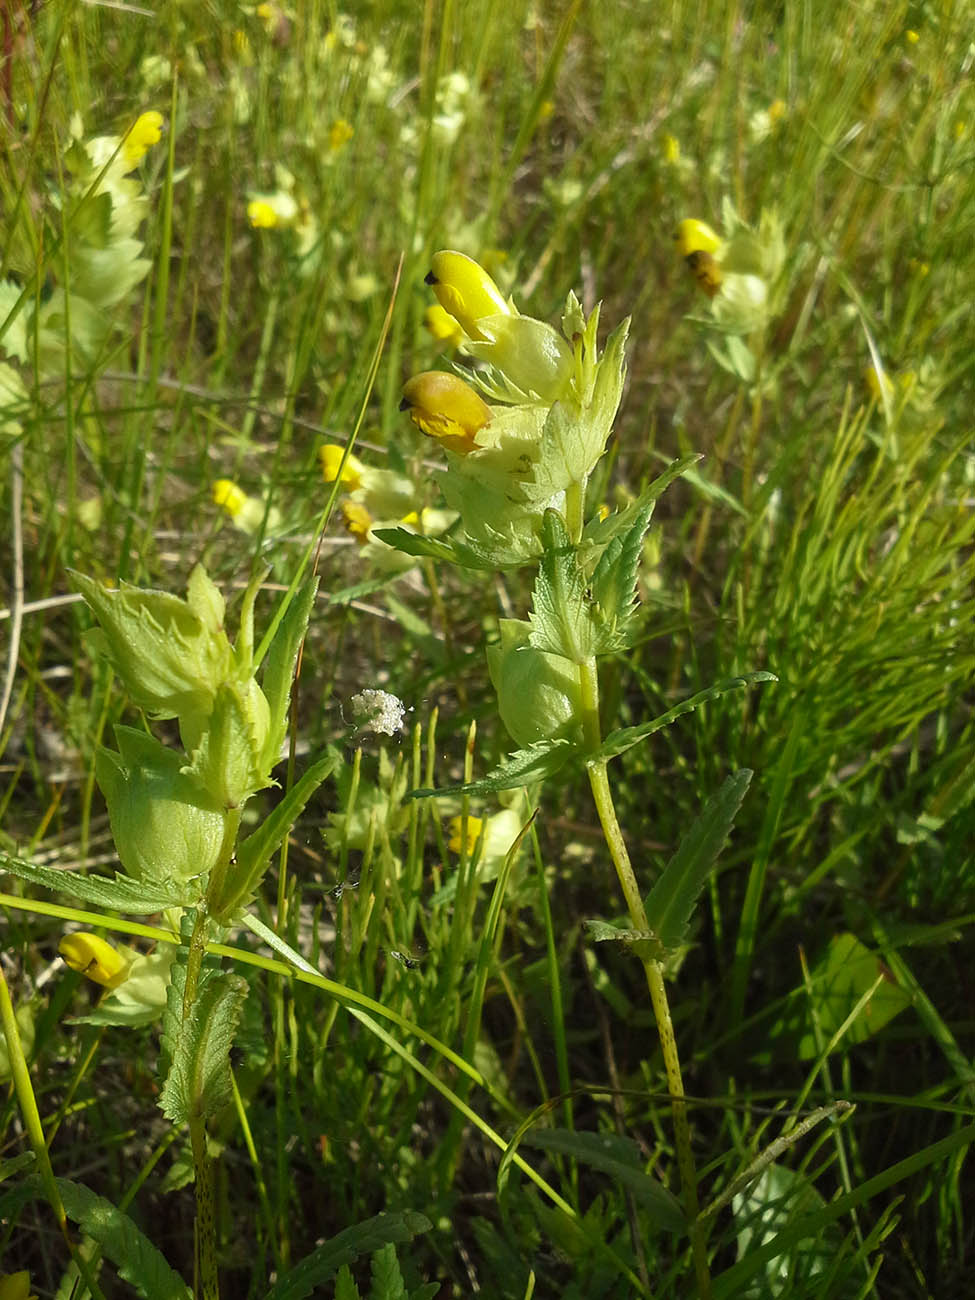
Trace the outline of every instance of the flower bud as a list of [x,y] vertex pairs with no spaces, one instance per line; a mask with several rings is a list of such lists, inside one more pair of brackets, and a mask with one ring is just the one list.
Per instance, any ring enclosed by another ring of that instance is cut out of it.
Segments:
[[499,712],[506,728],[516,743],[524,747],[540,741],[572,736],[581,729],[581,693],[578,670],[572,662],[560,656],[537,650],[529,644],[531,628],[526,621],[503,619],[500,624],[501,642],[488,649],[489,672],[498,697]]
[[491,410],[475,391],[456,375],[430,370],[413,377],[404,386],[400,409],[408,410],[412,420],[424,434],[438,439],[449,449],[462,454],[467,454],[476,448],[475,434],[490,422],[492,415]]
[[442,308],[459,323],[467,335],[475,341],[490,337],[479,330],[478,322],[481,318],[515,314],[496,283],[479,264],[462,253],[451,251],[442,251],[435,254],[425,282],[432,286]]
[[69,967],[108,989],[116,988],[126,977],[130,963],[109,943],[95,934],[84,932],[75,932],[62,937],[59,946],[59,953]]
[[108,808],[109,818],[118,856],[127,873],[134,878],[157,882],[191,879],[209,871],[221,859],[228,817],[191,774],[182,770],[182,757],[143,732],[119,726],[115,731],[120,753],[101,748],[96,757],[96,775]]

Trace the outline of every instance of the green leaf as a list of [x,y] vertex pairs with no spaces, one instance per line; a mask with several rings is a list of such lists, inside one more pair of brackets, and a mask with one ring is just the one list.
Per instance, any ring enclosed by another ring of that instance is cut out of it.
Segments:
[[434,789],[419,788],[408,792],[407,798],[424,798],[447,795],[481,795],[528,785],[546,778],[560,770],[577,750],[570,740],[560,739],[541,741],[511,754],[496,768],[484,778],[466,785],[462,784]]
[[588,756],[588,761],[603,761],[617,756],[674,721],[679,717],[735,689],[760,683],[779,680],[776,675],[763,671],[726,679],[689,698],[651,721],[634,727],[618,729],[610,733],[596,752]]
[[258,829],[238,846],[235,863],[227,874],[226,884],[222,896],[210,900],[211,913],[218,922],[229,922],[255,891],[272,855],[281,844],[314,792],[341,761],[337,752],[330,750],[312,764],[262,823]]
[[643,547],[643,541],[656,503],[651,499],[641,503],[640,509],[634,513],[631,525],[623,532],[613,537],[600,558],[590,580],[590,588],[597,618],[600,624],[596,648],[598,654],[612,653],[624,647],[625,638],[622,634],[632,611],[636,596],[636,583]]
[[532,627],[530,643],[535,649],[562,657],[578,664],[593,656],[596,640],[596,631],[590,599],[586,596],[586,585],[575,548],[571,544],[564,522],[556,510],[545,510],[542,532],[544,549],[533,593],[533,609],[529,616]]
[[703,458],[702,454],[694,453],[673,461],[663,473],[655,479],[624,509],[609,515],[603,519],[595,518],[588,523],[584,531],[582,546],[600,549],[615,537],[628,531],[647,505],[653,505],[675,479],[685,474]]
[[[192,1300],[191,1292],[179,1274],[172,1269],[157,1248],[125,1213],[83,1185],[64,1178],[56,1178],[55,1182],[67,1216],[98,1244],[104,1254],[116,1267],[121,1278],[130,1284],[143,1300]],[[35,1176],[24,1180],[11,1192],[0,1199],[0,1217],[6,1218],[29,1201],[47,1199],[47,1192],[40,1178]]]
[[401,527],[373,529],[373,536],[393,548],[405,554],[419,557],[428,556],[449,563],[458,563],[457,556],[452,543],[418,534]]
[[262,680],[262,689],[269,705],[270,723],[264,756],[264,767],[269,771],[277,761],[286,735],[292,683],[299,649],[305,634],[318,589],[318,577],[311,577],[297,590],[281,621],[267,654]]
[[650,932],[637,930],[618,926],[600,919],[593,918],[584,920],[584,924],[590,938],[596,942],[617,941],[631,943],[641,941],[652,940],[654,936]]
[[363,1300],[348,1265],[343,1265],[337,1274],[335,1287],[334,1300]]
[[432,1225],[424,1216],[412,1211],[382,1214],[347,1229],[317,1248],[280,1279],[265,1293],[264,1300],[303,1300],[314,1292],[315,1288],[327,1282],[344,1265],[364,1254],[369,1254],[389,1243],[402,1243],[410,1240],[418,1234],[429,1231]]
[[45,867],[0,853],[0,874],[5,872],[24,880],[59,893],[64,893],[104,909],[109,909],[122,913],[141,915],[157,912],[171,906],[182,907],[189,906],[199,899],[199,882],[176,880],[163,882],[140,882],[118,874],[112,879],[96,875],[83,876],[73,872]]
[[396,1255],[396,1248],[391,1242],[372,1255],[371,1262],[372,1285],[369,1300],[408,1300],[407,1293]]
[[255,695],[259,699],[259,689],[251,678],[246,684],[230,678],[217,688],[208,722],[191,762],[183,771],[192,773],[200,785],[217,804],[227,809],[241,806],[250,795],[270,784],[263,763],[266,737],[258,733],[263,729],[264,719],[255,714]]
[[694,823],[645,901],[648,922],[651,930],[665,951],[676,949],[684,940],[688,921],[698,896],[729,833],[752,776],[751,770],[742,769],[728,778]]
[[572,1158],[583,1164],[612,1176],[615,1186],[629,1189],[662,1228],[672,1233],[679,1234],[686,1232],[686,1218],[678,1199],[653,1176],[642,1169],[642,1158],[637,1144],[628,1138],[607,1134],[556,1129],[532,1129],[525,1133],[522,1140],[525,1144]]
[[210,1118],[233,1099],[229,1056],[248,986],[244,978],[235,974],[207,969],[201,970],[196,998],[186,1019],[182,1014],[187,967],[181,960],[174,964],[163,1021],[163,1046],[169,1070],[158,1102],[164,1114],[174,1123],[186,1123],[192,1118]]

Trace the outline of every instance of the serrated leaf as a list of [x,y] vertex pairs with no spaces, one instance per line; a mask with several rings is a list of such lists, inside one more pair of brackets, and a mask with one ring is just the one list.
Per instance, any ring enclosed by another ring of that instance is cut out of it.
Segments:
[[272,855],[281,844],[314,792],[341,761],[337,753],[331,750],[313,763],[282,799],[257,830],[238,846],[235,863],[227,877],[226,885],[220,897],[210,899],[211,911],[216,920],[228,923],[253,894]]
[[408,1300],[405,1286],[397,1258],[395,1246],[389,1243],[373,1254],[370,1262],[372,1278],[370,1300]]
[[596,652],[600,654],[611,653],[621,648],[623,631],[632,611],[636,596],[636,583],[643,547],[643,540],[650,522],[655,503],[652,499],[642,503],[640,509],[635,512],[631,526],[609,542],[593,572],[590,584],[592,597],[600,624]]
[[345,1230],[310,1253],[265,1293],[264,1300],[304,1300],[313,1293],[314,1289],[328,1281],[341,1267],[362,1255],[374,1252],[388,1243],[403,1243],[424,1232],[429,1231],[432,1225],[424,1216],[412,1211],[381,1214]]
[[596,632],[590,600],[587,596],[585,579],[561,516],[555,510],[545,510],[542,533],[544,549],[533,593],[533,608],[529,616],[532,628],[530,643],[536,649],[563,657],[575,663],[582,663],[593,655],[596,638]]
[[679,1234],[686,1231],[686,1218],[678,1199],[654,1177],[643,1170],[641,1154],[635,1142],[628,1138],[607,1134],[556,1129],[529,1129],[521,1139],[524,1144],[576,1159],[580,1163],[611,1175],[616,1185],[626,1187],[643,1205],[660,1226],[671,1233]]
[[174,1123],[186,1123],[192,1118],[209,1118],[228,1104],[232,1097],[230,1053],[248,986],[246,980],[235,974],[206,969],[200,972],[196,998],[188,1016],[183,1018],[186,966],[178,961],[173,968],[163,1026],[163,1047],[169,1066],[159,1101],[163,1113]]
[[604,519],[593,519],[586,527],[583,539],[583,547],[589,545],[600,549],[615,537],[624,533],[630,529],[639,513],[648,505],[653,505],[675,479],[686,473],[704,457],[698,452],[673,461],[664,472],[650,483],[640,494],[638,498],[621,511],[609,515]]
[[315,575],[299,587],[281,620],[266,657],[261,685],[269,706],[270,724],[264,755],[264,766],[268,771],[277,762],[286,735],[292,685],[299,649],[305,634],[318,590],[318,579]]
[[363,1300],[348,1265],[343,1265],[336,1276],[334,1300]]
[[651,932],[617,926],[597,918],[591,918],[583,921],[590,938],[596,942],[614,941],[625,942],[651,941],[655,938]]
[[514,752],[484,778],[466,785],[462,784],[434,789],[420,788],[409,791],[406,798],[423,798],[459,794],[480,796],[502,790],[518,788],[545,779],[560,770],[575,753],[576,748],[571,741],[562,738],[538,742],[525,749]]
[[409,555],[420,557],[427,556],[449,563],[456,563],[456,556],[453,545],[438,539],[424,536],[400,527],[374,529],[372,535],[392,548]]
[[729,832],[752,777],[751,770],[743,769],[729,776],[696,820],[645,900],[648,923],[652,932],[666,950],[676,949],[685,939],[687,925],[694,906]]
[[87,903],[126,914],[143,915],[160,911],[168,907],[183,907],[192,905],[199,897],[199,884],[192,881],[140,882],[118,874],[112,879],[96,875],[83,876],[74,872],[44,867],[0,853],[0,874],[5,872],[24,880],[59,893],[66,893]]
[[230,679],[220,684],[215,693],[213,707],[199,745],[193,754],[191,764],[183,770],[193,774],[203,789],[224,808],[238,808],[252,793],[269,785],[262,766],[263,748],[257,735],[253,700],[245,683]]
[[[192,1300],[191,1292],[179,1274],[171,1268],[161,1253],[126,1214],[85,1186],[64,1178],[56,1178],[55,1182],[67,1216],[98,1244],[104,1254],[115,1266],[120,1277],[131,1285],[142,1300]],[[17,1208],[33,1200],[47,1199],[47,1190],[39,1177],[29,1177],[0,1200],[0,1215],[7,1217]]]
[[618,729],[610,733],[595,752],[587,757],[587,761],[604,761],[619,755],[685,714],[735,689],[760,683],[779,680],[775,675],[764,671],[759,671],[724,680],[696,694],[649,722],[633,727]]

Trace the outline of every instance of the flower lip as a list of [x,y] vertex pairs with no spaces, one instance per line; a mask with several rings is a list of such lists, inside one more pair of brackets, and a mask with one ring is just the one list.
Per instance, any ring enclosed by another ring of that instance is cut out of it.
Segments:
[[440,371],[426,371],[412,377],[404,386],[400,409],[409,411],[411,419],[424,434],[438,439],[449,449],[465,454],[477,448],[475,434],[490,422],[492,415],[491,409],[472,388],[457,376]]

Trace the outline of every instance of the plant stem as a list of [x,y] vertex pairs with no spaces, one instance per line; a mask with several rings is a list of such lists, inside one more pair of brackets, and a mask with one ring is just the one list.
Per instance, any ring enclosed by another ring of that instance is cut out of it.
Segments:
[[[203,1300],[219,1300],[213,1184],[211,1167],[207,1151],[205,1120],[201,1114],[193,1113],[189,1121],[190,1137],[194,1164],[196,1207],[196,1241],[199,1283],[199,1294]],[[201,907],[197,913],[189,947],[182,1011],[182,1018],[184,1022],[191,1016],[195,1004],[203,958],[206,951],[209,925],[208,912]]]
[[[700,1300],[708,1300],[711,1295],[710,1273],[707,1258],[704,1227],[698,1220],[697,1180],[678,1052],[667,997],[662,964],[649,956],[641,956],[659,1036],[672,1106],[676,1150],[685,1210],[687,1216]],[[649,926],[641,894],[616,814],[605,760],[592,760],[587,765],[590,784],[601,825],[618,877],[632,925],[636,930],[647,932]],[[595,658],[590,658],[579,666],[586,747],[593,751],[599,748],[601,734],[598,710],[598,677]]]

